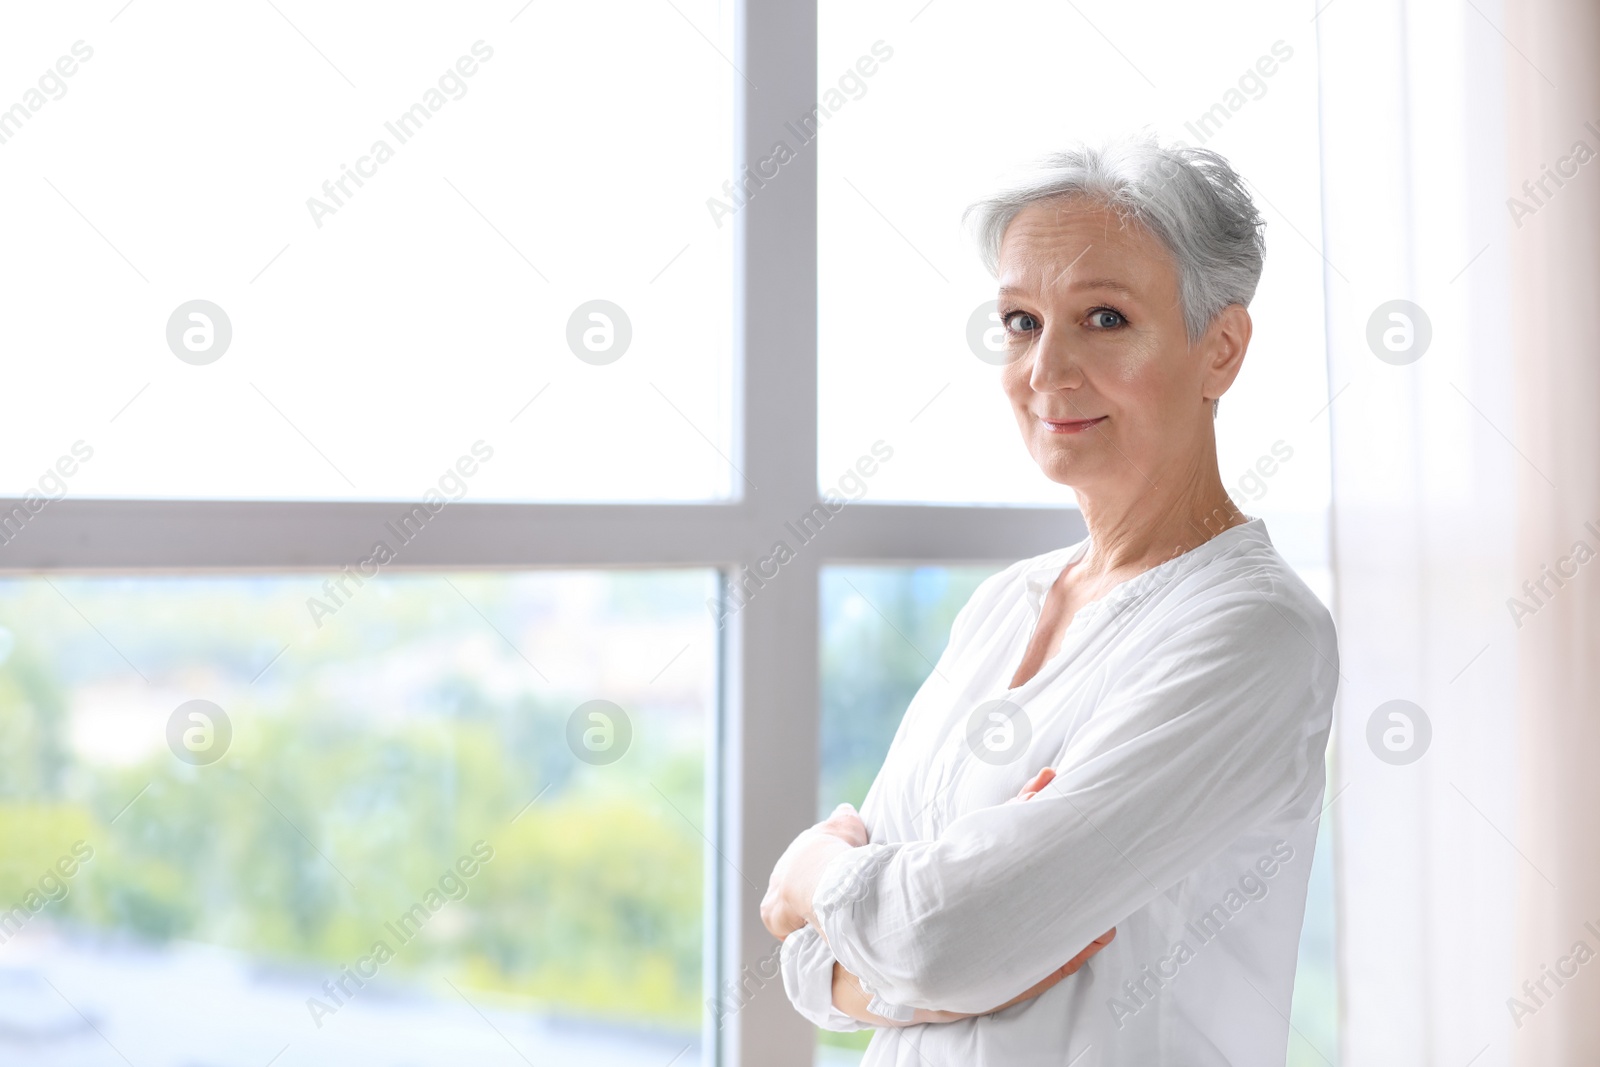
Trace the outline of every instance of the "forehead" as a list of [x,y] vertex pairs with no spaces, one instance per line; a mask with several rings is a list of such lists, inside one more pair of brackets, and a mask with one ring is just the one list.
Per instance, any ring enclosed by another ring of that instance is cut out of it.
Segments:
[[1079,288],[1095,283],[1113,283],[1107,287],[1154,295],[1176,288],[1176,271],[1169,252],[1149,230],[1105,205],[1078,197],[1039,201],[1022,209],[1007,227],[999,254],[999,282],[1002,289],[1032,291]]

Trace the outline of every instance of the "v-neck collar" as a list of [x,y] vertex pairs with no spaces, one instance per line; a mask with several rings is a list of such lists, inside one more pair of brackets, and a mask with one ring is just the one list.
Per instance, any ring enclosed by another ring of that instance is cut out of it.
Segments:
[[[1155,585],[1172,579],[1210,560],[1236,542],[1246,538],[1272,544],[1261,517],[1252,517],[1245,522],[1225,530],[1187,551],[1120,582],[1095,599],[1079,608],[1068,627],[1068,633],[1079,630],[1096,614],[1140,594]],[[1044,554],[1023,573],[1025,596],[1033,622],[1029,629],[1029,643],[1037,626],[1046,593],[1067,566],[1081,559],[1091,545],[1092,538],[1087,536],[1078,542]],[[1045,662],[1034,675],[1015,688],[1005,688],[1004,693],[1015,694],[1028,688],[1044,674],[1058,654]]]

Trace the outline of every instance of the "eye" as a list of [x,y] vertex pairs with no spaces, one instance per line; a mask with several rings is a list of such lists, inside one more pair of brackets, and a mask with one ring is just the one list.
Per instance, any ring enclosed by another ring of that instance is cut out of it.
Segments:
[[1126,318],[1119,312],[1110,308],[1101,307],[1091,311],[1087,318],[1088,324],[1101,329],[1113,329],[1126,324]]
[[1040,329],[1041,325],[1035,317],[1029,313],[1021,311],[1009,311],[1002,316],[1002,320],[1008,331],[1015,333],[1032,333]]

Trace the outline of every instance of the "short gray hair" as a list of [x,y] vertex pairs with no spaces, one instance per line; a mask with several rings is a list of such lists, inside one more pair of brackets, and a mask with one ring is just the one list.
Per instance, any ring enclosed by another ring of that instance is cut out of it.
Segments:
[[1003,235],[1015,216],[1032,203],[1078,195],[1099,202],[1142,225],[1168,249],[1175,261],[1186,328],[1190,341],[1199,340],[1218,312],[1233,303],[1249,306],[1264,266],[1263,221],[1241,179],[1222,156],[1210,149],[1162,145],[1150,134],[1111,139],[1098,148],[1081,145],[1044,157],[1018,173],[1006,189],[967,208],[962,217],[970,223],[987,269],[996,275]]

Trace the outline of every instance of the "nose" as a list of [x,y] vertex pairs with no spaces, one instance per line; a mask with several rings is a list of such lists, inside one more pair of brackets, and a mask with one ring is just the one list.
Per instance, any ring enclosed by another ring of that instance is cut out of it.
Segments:
[[1072,340],[1067,331],[1047,323],[1036,338],[1031,353],[1030,387],[1036,392],[1046,393],[1075,390],[1083,385],[1083,375]]

